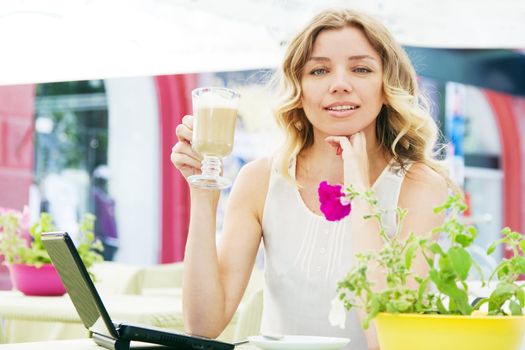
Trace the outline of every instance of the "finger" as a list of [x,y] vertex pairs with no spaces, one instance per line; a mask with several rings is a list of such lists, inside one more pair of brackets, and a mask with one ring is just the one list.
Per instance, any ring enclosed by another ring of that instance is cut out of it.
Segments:
[[354,148],[354,149],[359,150],[365,150],[366,148],[366,139],[363,132],[358,132],[350,137],[350,142]]
[[202,156],[195,151],[193,149],[188,143],[182,142],[178,142],[172,149],[171,155],[178,154],[178,153],[183,154],[185,154],[199,162],[203,161],[202,160]]
[[[325,141],[335,148],[336,152],[336,156],[337,154],[338,156],[343,154],[343,150],[342,143],[347,143],[348,141],[347,137],[341,136],[330,136],[325,139]],[[350,147],[346,147],[347,150]]]
[[183,142],[177,142],[172,149],[172,152],[187,154],[192,157],[198,160],[202,160],[202,156],[197,152],[194,150],[190,144]]
[[340,147],[340,139],[343,137],[339,136],[330,136],[325,138],[325,142],[326,142],[332,146],[332,147],[336,148]]
[[191,130],[193,130],[194,120],[194,116],[192,115],[185,115],[182,119],[182,124],[183,124]]
[[363,150],[366,150],[366,139],[365,134],[361,132],[361,140],[362,144],[361,146]]
[[171,157],[170,157],[172,162],[177,169],[182,170],[186,167],[192,168],[195,169],[200,169],[201,167],[201,162],[186,154],[180,153],[172,153]]
[[179,141],[180,141],[192,144],[191,143],[193,135],[193,131],[184,124],[179,124],[176,128],[176,137],[177,135]]
[[195,175],[203,173],[202,172],[200,168],[197,168],[184,165],[181,169],[179,169],[183,174],[187,174],[183,176],[190,176]]
[[343,152],[346,151],[350,151],[353,147],[348,137],[339,137],[339,144]]

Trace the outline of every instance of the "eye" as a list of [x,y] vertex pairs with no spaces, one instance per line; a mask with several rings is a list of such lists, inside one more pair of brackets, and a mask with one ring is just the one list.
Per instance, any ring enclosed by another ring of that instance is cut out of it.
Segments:
[[355,67],[353,71],[357,73],[365,74],[368,73],[372,72],[372,70],[366,67]]
[[325,68],[316,68],[310,71],[310,75],[318,76],[323,75],[327,73],[327,69]]

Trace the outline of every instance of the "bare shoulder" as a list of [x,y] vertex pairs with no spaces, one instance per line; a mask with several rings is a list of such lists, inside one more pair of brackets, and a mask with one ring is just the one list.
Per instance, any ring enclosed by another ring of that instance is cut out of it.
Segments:
[[271,158],[261,158],[248,163],[242,167],[235,181],[235,184],[231,194],[231,199],[240,203],[250,204],[255,212],[255,215],[259,218],[261,217],[268,188],[271,170]]
[[445,178],[440,174],[427,165],[420,163],[414,163],[406,175],[402,185],[398,206],[407,210],[408,214],[403,224],[404,235],[410,232],[419,233],[428,232],[437,226],[442,224],[444,217],[441,213],[438,215],[434,213],[434,208],[442,204],[446,201],[448,193],[448,184]]
[[249,161],[246,165],[245,164],[241,170],[241,171],[248,172],[252,171],[259,172],[266,172],[269,174],[271,167],[272,161],[270,157],[262,157],[264,158],[259,158],[250,162]]
[[424,163],[415,163],[410,168],[406,175],[401,188],[401,192],[399,201],[402,207],[412,207],[416,203],[419,205],[429,205],[433,207],[443,203],[446,199],[448,192],[448,185],[446,179],[439,173]]
[[243,166],[239,172],[237,180],[243,183],[247,183],[253,190],[260,186],[267,187],[270,175],[271,167],[271,158],[264,157],[250,162]]

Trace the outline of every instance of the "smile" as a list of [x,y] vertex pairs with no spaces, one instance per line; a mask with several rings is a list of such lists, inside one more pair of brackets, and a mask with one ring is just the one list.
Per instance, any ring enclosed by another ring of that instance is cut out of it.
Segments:
[[358,106],[346,105],[340,105],[342,106],[337,106],[325,108],[328,110],[331,111],[345,111],[354,110],[358,108]]

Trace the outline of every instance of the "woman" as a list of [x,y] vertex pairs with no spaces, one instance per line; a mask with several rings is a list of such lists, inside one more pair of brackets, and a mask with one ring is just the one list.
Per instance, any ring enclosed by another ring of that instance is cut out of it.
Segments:
[[[232,190],[225,216],[222,238],[217,247],[215,241],[215,217],[219,192],[191,188],[191,218],[185,258],[184,291],[184,319],[188,333],[212,337],[219,335],[234,314],[249,279],[261,238],[265,248],[265,282],[262,332],[351,337],[351,349],[368,348],[356,314],[351,313],[344,330],[332,327],[327,320],[331,302],[335,295],[336,282],[349,270],[356,252],[381,248],[381,243],[375,222],[362,218],[371,208],[363,201],[354,201],[351,215],[338,222],[327,222],[320,213],[317,191],[320,182],[343,183],[362,191],[373,188],[382,208],[391,209],[399,206],[409,210],[402,228],[402,237],[410,232],[423,233],[441,223],[442,218],[433,214],[433,208],[445,201],[447,194],[447,181],[431,157],[437,134],[435,123],[419,98],[416,75],[405,53],[381,24],[362,14],[347,9],[320,13],[291,42],[282,67],[284,98],[276,112],[278,123],[286,132],[286,142],[278,157],[259,159],[243,167]],[[172,162],[186,177],[200,171],[200,158],[191,148],[193,118],[187,115],[177,129],[179,141],[173,148]],[[366,336],[369,348],[378,348],[372,329]],[[390,212],[384,219],[389,226],[396,225],[394,213]],[[421,259],[415,265],[417,270],[425,270],[425,264]]]

